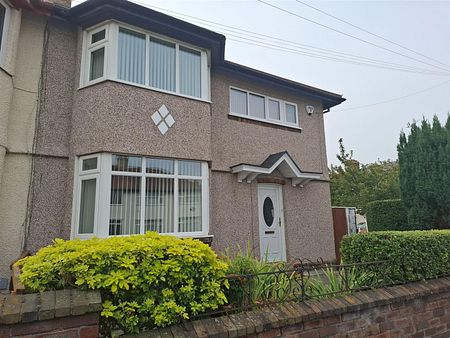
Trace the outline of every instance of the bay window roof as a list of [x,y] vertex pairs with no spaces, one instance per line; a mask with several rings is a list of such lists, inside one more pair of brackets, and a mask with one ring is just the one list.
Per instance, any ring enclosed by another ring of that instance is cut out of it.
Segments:
[[84,29],[88,28],[108,20],[115,20],[126,23],[142,29],[146,30],[200,47],[211,51],[211,63],[219,63],[224,59],[225,36],[209,30],[151,9],[125,0],[88,0],[70,9],[68,13],[69,19]]
[[269,155],[260,165],[242,163],[231,167],[231,172],[237,174],[238,181],[241,182],[245,181],[249,184],[260,175],[264,174],[268,175],[272,174],[276,169],[286,178],[291,178],[293,186],[302,186],[311,181],[321,180],[321,173],[315,172],[308,172],[302,171],[287,151]]

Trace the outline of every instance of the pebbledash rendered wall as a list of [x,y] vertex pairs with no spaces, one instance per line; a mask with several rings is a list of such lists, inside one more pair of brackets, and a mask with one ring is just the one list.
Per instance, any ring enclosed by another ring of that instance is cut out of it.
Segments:
[[[49,28],[43,107],[38,120],[37,147],[40,156],[34,158],[28,229],[25,248],[32,252],[50,243],[55,237],[70,238],[75,158],[78,156],[101,151],[130,154],[203,160],[210,163],[210,234],[214,235],[213,246],[216,250],[235,249],[237,243],[244,249],[250,243],[255,252],[259,253],[257,183],[237,183],[237,176],[230,174],[230,166],[243,162],[259,164],[270,154],[287,150],[304,171],[322,172],[324,181],[328,179],[326,163],[323,116],[319,102],[299,98],[293,93],[262,86],[226,73],[211,71],[211,103],[181,97],[110,81],[103,82],[79,89],[79,78],[82,42],[80,29],[62,21],[52,23]],[[300,257],[334,259],[334,248],[329,187],[329,182],[313,182],[302,188],[293,188],[288,178],[283,186],[286,239],[288,259]],[[247,89],[298,104],[301,133],[292,129],[251,123],[229,118],[229,85]],[[176,122],[166,135],[161,135],[150,117],[162,104],[166,105],[174,117]],[[304,110],[307,103],[316,106],[316,113],[309,117]]]
[[41,107],[37,121],[36,146],[37,155],[33,161],[33,171],[29,210],[28,209],[29,220],[25,246],[26,251],[36,252],[39,248],[50,244],[54,238],[68,238],[71,228],[67,229],[71,215],[71,202],[68,198],[68,191],[71,187],[73,165],[70,160],[72,146],[71,142],[73,95],[77,87],[75,74],[77,69],[75,64],[77,29],[64,21],[50,18],[50,23],[47,29],[47,48],[45,52],[45,71],[42,81],[43,90],[42,92]]
[[[213,248],[220,251],[228,248],[235,250],[239,247],[244,251],[249,244],[255,253],[259,254],[259,233],[257,179],[250,184],[245,182],[238,183],[236,175],[230,174],[230,167],[240,163],[260,164],[271,154],[287,150],[303,171],[322,173],[322,181],[311,182],[302,187],[292,187],[291,179],[283,179],[277,171],[268,177],[281,178],[283,197],[287,259],[303,258],[331,260],[335,260],[330,191],[329,187],[322,108],[319,102],[298,97],[293,93],[259,85],[254,81],[246,80],[222,71],[212,70],[212,140],[212,161],[210,187],[211,232],[214,236]],[[242,119],[237,119],[229,116],[229,87],[236,87],[292,102],[297,104],[301,131]],[[305,105],[314,105],[316,113],[308,115],[305,110]]]

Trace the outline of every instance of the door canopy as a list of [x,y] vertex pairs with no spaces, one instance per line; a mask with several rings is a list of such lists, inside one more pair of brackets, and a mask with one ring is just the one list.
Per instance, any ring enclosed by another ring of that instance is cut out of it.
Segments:
[[263,174],[268,175],[272,174],[276,168],[285,178],[291,178],[293,186],[303,186],[307,183],[314,180],[321,180],[321,173],[313,172],[304,172],[303,173],[287,151],[269,155],[260,165],[255,165],[242,163],[231,167],[231,172],[237,175],[238,181],[241,182],[245,181],[250,184],[254,179]]

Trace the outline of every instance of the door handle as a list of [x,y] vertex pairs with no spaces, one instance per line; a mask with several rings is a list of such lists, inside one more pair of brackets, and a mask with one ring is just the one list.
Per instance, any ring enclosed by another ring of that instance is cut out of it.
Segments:
[[279,218],[278,225],[279,223],[279,227],[281,227],[281,218]]

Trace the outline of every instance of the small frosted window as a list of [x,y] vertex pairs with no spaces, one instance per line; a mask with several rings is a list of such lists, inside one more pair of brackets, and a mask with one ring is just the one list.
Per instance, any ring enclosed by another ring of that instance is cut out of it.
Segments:
[[179,161],[179,173],[180,175],[191,176],[201,176],[201,164],[200,162],[192,161]]
[[91,44],[93,44],[102,40],[105,39],[106,34],[106,30],[104,29],[96,33],[92,34],[91,40]]
[[82,170],[85,171],[89,170],[93,170],[97,169],[97,157],[92,158],[86,159],[82,161]]

